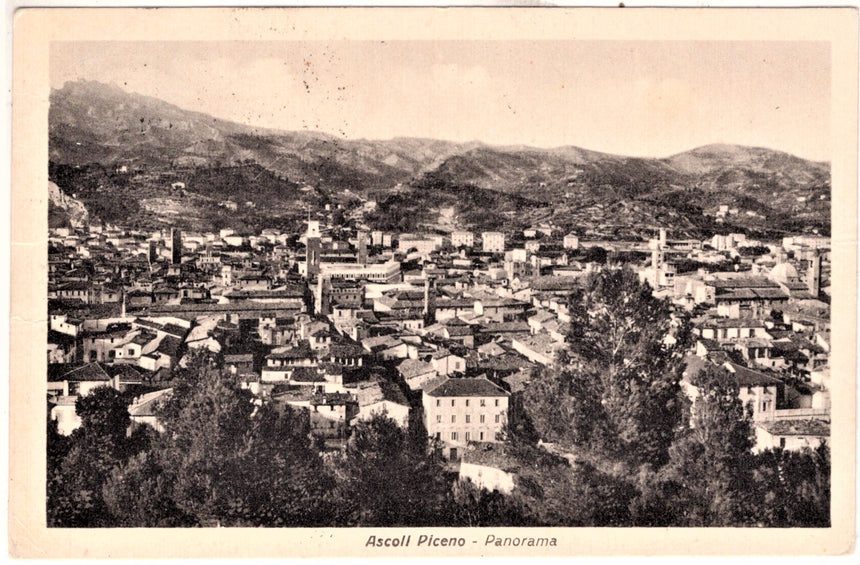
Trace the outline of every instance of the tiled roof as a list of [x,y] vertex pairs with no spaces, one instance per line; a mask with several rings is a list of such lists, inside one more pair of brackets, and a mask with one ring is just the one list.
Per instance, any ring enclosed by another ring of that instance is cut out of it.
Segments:
[[102,365],[96,362],[92,362],[82,366],[72,369],[61,376],[59,380],[64,380],[74,382],[110,381],[110,376],[105,370]]
[[425,394],[436,397],[505,397],[510,394],[498,386],[492,383],[487,378],[448,378],[432,388],[425,389]]
[[317,382],[325,382],[325,377],[321,374],[319,372],[316,367],[297,367],[291,372],[290,381],[299,382],[308,382],[312,383]]
[[756,426],[763,428],[773,435],[778,436],[805,436],[826,437],[830,437],[830,423],[826,421],[817,419],[800,419],[796,420],[780,420],[761,422],[756,423]]
[[462,454],[462,463],[477,465],[499,469],[506,472],[515,473],[520,470],[521,465],[514,456],[508,453],[505,444],[501,443],[490,443],[486,442],[480,443],[475,442],[468,447]]
[[140,417],[155,416],[157,407],[172,395],[173,389],[169,388],[148,393],[134,399],[132,403],[128,408],[129,415],[133,417]]
[[761,372],[750,369],[734,363],[729,362],[724,365],[730,372],[734,374],[736,380],[739,386],[771,386],[778,385],[782,383],[779,379],[769,376]]
[[432,365],[423,361],[415,359],[406,359],[397,366],[398,371],[406,380],[420,375],[424,375],[430,373],[435,373],[435,370]]
[[279,359],[299,359],[312,358],[314,357],[314,353],[306,341],[301,341],[298,346],[292,347],[289,346],[275,349],[266,358]]
[[160,342],[156,350],[158,352],[170,356],[176,356],[183,341],[171,335],[166,335]]

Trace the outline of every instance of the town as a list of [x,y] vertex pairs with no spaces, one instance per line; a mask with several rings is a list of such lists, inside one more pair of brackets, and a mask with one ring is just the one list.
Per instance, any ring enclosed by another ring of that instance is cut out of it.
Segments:
[[[666,229],[655,227],[651,238],[637,241],[591,241],[544,224],[519,232],[390,233],[362,225],[334,230],[331,210],[308,213],[303,234],[266,229],[258,233],[215,232],[193,233],[174,228],[150,232],[94,222],[50,230],[48,261],[48,411],[59,435],[70,436],[81,426],[78,400],[106,386],[126,395],[130,433],[141,426],[163,431],[159,409],[173,395],[175,375],[201,354],[217,359],[221,370],[252,395],[257,406],[288,407],[303,418],[320,454],[344,451],[355,425],[383,415],[405,430],[418,430],[439,448],[447,470],[485,490],[509,495],[517,484],[519,468],[504,442],[536,372],[561,368],[559,354],[571,341],[570,295],[595,273],[631,269],[656,297],[668,303],[673,319],[688,321],[692,332],[684,354],[682,389],[694,406],[700,394],[695,376],[707,367],[718,367],[733,383],[755,431],[752,451],[814,449],[830,441],[830,381],[829,238],[812,235],[785,237],[780,241],[755,241],[738,232],[705,239],[671,239]],[[544,436],[540,449],[575,460],[575,456]]]

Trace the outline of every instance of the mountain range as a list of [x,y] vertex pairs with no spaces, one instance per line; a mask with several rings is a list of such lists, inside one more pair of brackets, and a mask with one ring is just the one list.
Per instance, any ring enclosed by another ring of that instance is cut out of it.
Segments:
[[[427,139],[353,140],[315,132],[291,132],[232,123],[103,83],[77,80],[51,92],[49,116],[49,177],[67,197],[81,201],[91,217],[149,227],[175,223],[199,229],[227,226],[250,229],[268,226],[292,226],[310,211],[342,208],[345,221],[353,219],[381,229],[488,229],[551,222],[567,230],[598,237],[637,237],[660,225],[682,236],[737,231],[766,236],[805,232],[830,233],[830,163],[810,161],[771,149],[713,144],[662,159],[618,156],[570,146],[551,149],[491,146],[479,142],[461,143]],[[56,208],[66,208],[69,202],[52,201]]]

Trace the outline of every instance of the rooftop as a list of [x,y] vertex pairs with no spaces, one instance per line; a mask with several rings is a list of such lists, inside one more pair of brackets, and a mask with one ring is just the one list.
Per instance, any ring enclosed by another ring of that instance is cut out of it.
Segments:
[[830,423],[826,421],[817,419],[800,419],[796,420],[777,420],[773,421],[757,422],[756,426],[763,428],[773,435],[778,436],[803,436],[826,437],[830,437]]
[[477,377],[479,378],[447,378],[432,388],[425,389],[424,393],[430,396],[438,397],[506,397],[510,394],[485,378]]

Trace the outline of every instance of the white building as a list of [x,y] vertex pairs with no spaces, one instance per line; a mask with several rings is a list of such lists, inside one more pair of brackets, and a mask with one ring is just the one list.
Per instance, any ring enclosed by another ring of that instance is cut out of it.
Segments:
[[483,377],[475,378],[445,378],[436,383],[429,383],[424,389],[422,396],[426,429],[429,436],[442,442],[445,454],[451,459],[457,460],[462,451],[471,441],[486,442],[498,442],[502,440],[501,433],[508,420],[509,393]]
[[364,265],[355,263],[320,263],[320,276],[331,279],[358,280],[364,280],[375,283],[390,283],[399,282],[401,277],[400,263],[396,261],[387,261],[389,262]]
[[579,237],[574,234],[569,234],[564,237],[563,242],[563,247],[566,249],[571,249],[575,250],[579,248]]
[[482,248],[484,252],[500,253],[504,252],[505,246],[505,235],[500,232],[482,232]]
[[462,247],[466,247],[471,248],[474,244],[474,235],[472,232],[464,231],[456,231],[451,233],[451,243],[453,247],[457,248]]

